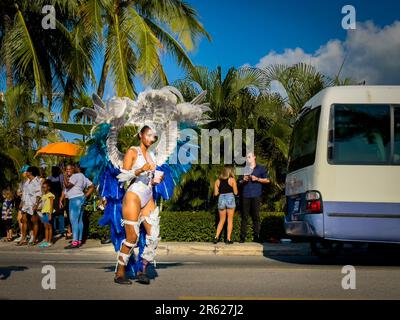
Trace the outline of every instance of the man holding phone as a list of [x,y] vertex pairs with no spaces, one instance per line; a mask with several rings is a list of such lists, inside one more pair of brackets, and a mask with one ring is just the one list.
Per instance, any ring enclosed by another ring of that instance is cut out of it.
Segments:
[[271,182],[267,173],[266,170],[263,166],[257,165],[255,153],[248,153],[246,157],[247,166],[245,169],[245,174],[239,177],[239,184],[242,188],[242,208],[241,231],[240,242],[244,244],[247,231],[247,224],[249,213],[253,222],[253,238],[255,242],[260,242],[260,217],[259,213],[261,204],[262,186]]

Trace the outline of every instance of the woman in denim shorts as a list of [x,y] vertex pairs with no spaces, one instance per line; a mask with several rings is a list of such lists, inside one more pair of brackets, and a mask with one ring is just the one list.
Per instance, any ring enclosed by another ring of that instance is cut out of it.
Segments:
[[238,193],[237,185],[234,174],[234,170],[232,166],[224,166],[223,170],[215,183],[214,194],[215,196],[219,196],[218,201],[219,218],[219,223],[217,228],[216,235],[214,241],[215,245],[220,239],[220,235],[226,220],[228,215],[228,227],[227,244],[232,244],[231,236],[233,227],[233,218],[235,210],[236,205],[235,201],[235,197]]

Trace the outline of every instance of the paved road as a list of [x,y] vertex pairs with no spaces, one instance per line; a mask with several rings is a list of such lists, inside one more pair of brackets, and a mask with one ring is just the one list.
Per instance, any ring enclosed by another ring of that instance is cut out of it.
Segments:
[[[321,262],[317,257],[309,256],[235,257],[203,256],[160,256],[154,274],[155,278],[149,287],[135,283],[130,286],[118,286],[112,282],[115,255],[110,253],[66,252],[54,252],[4,251],[0,251],[0,299],[195,299],[199,298],[260,299],[400,299],[400,263],[398,259],[389,259],[364,253],[356,255],[348,254],[332,261]],[[343,266],[348,264],[356,266],[356,290],[343,290],[341,284],[343,275],[341,271]],[[56,290],[43,290],[41,284],[43,274],[41,273],[43,265],[53,265],[56,270]]]

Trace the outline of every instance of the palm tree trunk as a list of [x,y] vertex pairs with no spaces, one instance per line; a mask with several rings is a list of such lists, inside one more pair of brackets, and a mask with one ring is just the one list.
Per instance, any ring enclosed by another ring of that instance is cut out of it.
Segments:
[[98,89],[97,91],[97,95],[101,98],[103,98],[107,77],[109,70],[109,59],[106,57],[105,57],[102,69],[101,76]]
[[5,29],[5,38],[4,42],[5,50],[5,58],[6,78],[6,88],[9,89],[13,87],[13,74],[12,69],[10,52],[9,47],[7,43],[7,36],[11,27],[11,21],[10,16],[6,15],[3,17]]

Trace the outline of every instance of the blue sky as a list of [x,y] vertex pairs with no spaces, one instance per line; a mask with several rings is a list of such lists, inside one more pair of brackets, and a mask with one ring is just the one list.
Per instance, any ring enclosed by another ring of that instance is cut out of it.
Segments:
[[[380,28],[391,24],[396,20],[400,20],[400,1],[395,0],[327,1],[304,0],[300,1],[288,0],[273,1],[263,0],[250,0],[246,1],[232,0],[191,0],[187,1],[194,6],[199,14],[202,23],[213,38],[212,43],[203,38],[197,50],[189,55],[195,64],[214,68],[220,64],[225,71],[232,66],[238,67],[245,64],[256,65],[260,59],[271,51],[282,52],[287,48],[303,48],[305,52],[315,52],[322,45],[333,39],[345,40],[346,32],[341,26],[341,21],[344,16],[341,12],[343,6],[350,3],[355,7],[357,21],[363,22],[371,20]],[[170,59],[165,59],[167,74],[170,80],[182,77],[182,73],[174,65]]]
[[[292,0],[269,1],[265,0],[186,0],[197,10],[201,22],[212,37],[211,43],[204,37],[199,43],[196,49],[189,54],[194,64],[214,69],[220,65],[225,73],[231,66],[238,67],[247,64],[253,66],[263,67],[272,63],[282,63],[291,64],[299,62],[307,62],[328,75],[335,75],[346,57],[346,63],[343,74],[359,81],[366,81],[373,84],[400,84],[400,63],[391,64],[387,61],[397,61],[400,50],[400,1],[396,0],[317,1],[311,0],[296,1]],[[357,31],[348,32],[342,28],[342,7],[349,4],[356,8]],[[178,68],[172,58],[167,55],[161,58],[170,82],[184,77],[184,72]],[[104,99],[111,98],[114,94],[111,81],[107,81]],[[394,37],[399,39],[391,45],[386,46],[386,40]],[[139,92],[145,88],[136,80],[136,88]],[[96,66],[96,74],[100,75],[101,63]],[[74,135],[65,135],[69,141]],[[387,51],[380,50],[383,45]],[[392,25],[398,20],[398,25]],[[370,25],[365,23],[371,21]]]

